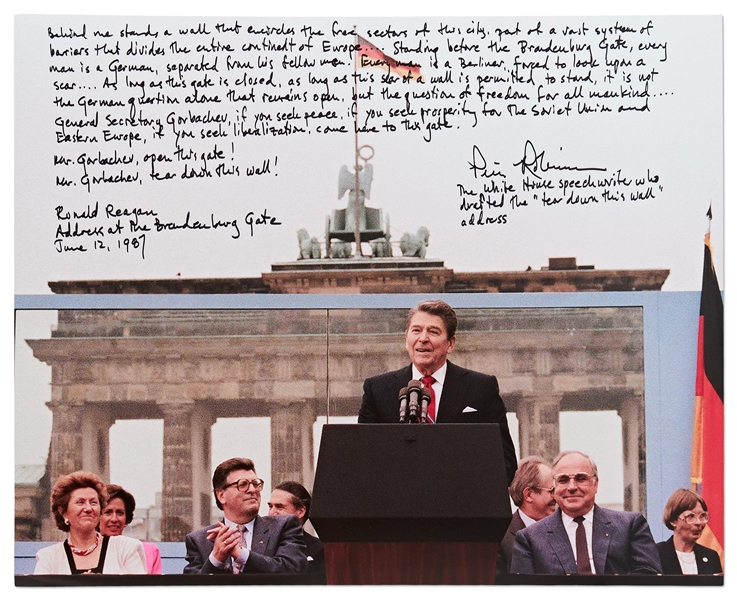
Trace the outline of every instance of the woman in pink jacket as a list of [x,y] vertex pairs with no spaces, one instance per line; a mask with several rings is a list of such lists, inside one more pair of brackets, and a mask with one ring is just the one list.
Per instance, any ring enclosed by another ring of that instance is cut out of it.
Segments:
[[[134,496],[118,485],[110,484],[106,486],[109,499],[100,519],[100,532],[105,535],[111,536],[120,536],[126,526],[132,522],[135,505]],[[159,549],[155,544],[148,542],[143,542],[146,559],[147,573],[152,574],[162,574],[162,565]]]

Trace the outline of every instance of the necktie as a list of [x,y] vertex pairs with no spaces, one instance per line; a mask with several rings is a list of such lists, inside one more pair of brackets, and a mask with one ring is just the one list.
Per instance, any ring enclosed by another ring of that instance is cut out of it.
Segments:
[[[240,532],[242,539],[242,543],[243,547],[247,547],[245,535],[246,531],[246,526],[241,524],[236,526],[236,530]],[[232,567],[231,569],[234,574],[240,573],[242,567],[232,559]]]
[[578,574],[591,574],[592,572],[589,558],[587,542],[583,516],[578,516],[573,519],[577,524],[576,537],[577,571]]
[[436,415],[435,397],[435,393],[432,384],[437,380],[432,376],[426,376],[421,378],[421,382],[423,386],[429,389],[431,398],[430,402],[428,406],[428,410],[427,414],[429,423],[434,423]]

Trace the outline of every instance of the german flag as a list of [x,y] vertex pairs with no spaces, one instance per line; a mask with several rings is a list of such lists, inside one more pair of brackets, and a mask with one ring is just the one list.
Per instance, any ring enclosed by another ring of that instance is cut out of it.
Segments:
[[421,66],[413,63],[405,63],[398,61],[387,55],[379,48],[359,35],[356,35],[356,40],[358,47],[357,53],[358,63],[358,67],[376,67],[385,69],[389,73],[406,78],[410,80],[416,80],[422,83],[422,77],[420,71]]
[[707,504],[710,519],[698,542],[719,552],[723,563],[724,537],[724,329],[723,303],[713,263],[709,233],[705,238],[703,273],[699,321],[695,403],[691,469],[691,483],[695,491],[701,494]]

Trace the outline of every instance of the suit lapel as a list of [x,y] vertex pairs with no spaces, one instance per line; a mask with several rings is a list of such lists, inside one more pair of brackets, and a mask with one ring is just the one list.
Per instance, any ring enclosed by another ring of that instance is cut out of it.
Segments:
[[399,394],[399,390],[407,385],[412,378],[412,365],[408,366],[395,372],[394,375],[394,381],[392,385],[397,387],[397,393],[393,394],[398,398]]
[[697,572],[700,574],[711,574],[715,573],[717,568],[715,562],[711,561],[707,555],[706,550],[707,549],[697,543],[694,547],[694,552],[697,563]]
[[269,530],[269,524],[264,519],[257,515],[254,522],[254,526],[251,544],[251,550],[260,554],[266,554],[266,548],[268,544],[269,538],[268,534]]
[[673,570],[677,570],[679,575],[683,573],[675,550],[673,535],[665,542],[665,550],[661,555],[661,560],[664,571]]
[[513,515],[510,525],[508,529],[514,534],[515,534],[520,530],[525,528],[525,525],[519,513],[519,509],[517,509]]
[[464,372],[458,367],[448,361],[448,366],[442,392],[439,411],[437,415],[437,422],[443,422],[447,423],[458,422],[460,414],[464,407],[463,403],[466,396],[466,390],[468,386],[468,382]]
[[605,574],[609,545],[611,538],[611,532],[612,525],[610,520],[606,518],[601,509],[595,504],[594,509],[592,540],[592,549],[594,557],[594,563],[597,574]]
[[412,366],[410,365],[393,373],[393,377],[387,380],[385,394],[387,399],[393,399],[392,403],[388,405],[383,405],[390,410],[385,414],[380,422],[395,423],[399,423],[400,404],[399,400],[400,390],[405,387],[412,378]]
[[577,569],[575,559],[569,538],[562,521],[561,512],[558,507],[555,514],[555,518],[550,519],[550,524],[547,531],[548,535],[548,541],[552,549],[565,573],[576,573]]

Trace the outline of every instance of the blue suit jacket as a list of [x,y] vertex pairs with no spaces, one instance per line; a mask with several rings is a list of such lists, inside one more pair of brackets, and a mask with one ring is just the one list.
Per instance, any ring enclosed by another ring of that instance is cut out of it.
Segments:
[[[513,479],[517,466],[514,446],[509,431],[506,415],[506,408],[499,394],[499,387],[496,377],[469,370],[455,365],[449,361],[436,421],[440,423],[499,423],[508,484]],[[412,378],[412,369],[410,365],[399,370],[365,379],[363,399],[358,418],[358,423],[397,423],[399,419],[399,392]]]
[[[596,574],[660,574],[662,570],[658,551],[645,518],[639,513],[609,510],[594,506],[592,547]],[[510,572],[525,574],[577,574],[577,569],[572,547],[564,527],[559,507],[555,513],[521,530],[516,534]]]
[[[241,573],[298,573],[307,571],[306,548],[302,538],[302,527],[295,515],[264,516],[256,516],[249,557]],[[233,574],[230,570],[216,568],[209,560],[215,542],[207,539],[207,531],[215,526],[211,525],[187,535],[185,540],[187,565],[184,569],[185,574],[197,573],[208,574]]]

